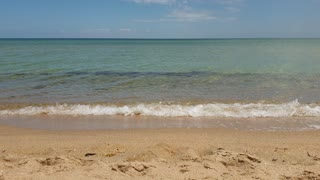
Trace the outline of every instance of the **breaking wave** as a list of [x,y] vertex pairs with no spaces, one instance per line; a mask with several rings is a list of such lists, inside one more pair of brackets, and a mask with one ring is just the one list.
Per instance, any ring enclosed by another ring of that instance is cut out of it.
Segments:
[[147,104],[143,103],[134,105],[122,105],[124,106],[96,104],[98,105],[74,104],[63,104],[40,106],[29,106],[16,109],[12,109],[0,110],[0,115],[39,115],[43,114],[52,115],[101,115],[110,116],[114,115],[133,116],[147,116],[170,117],[220,117],[239,118],[262,117],[320,117],[320,106],[313,104],[301,104],[297,101],[279,104],[255,103],[246,103],[248,104],[238,103],[229,104],[223,103],[214,103],[191,105],[173,104],[153,103]]

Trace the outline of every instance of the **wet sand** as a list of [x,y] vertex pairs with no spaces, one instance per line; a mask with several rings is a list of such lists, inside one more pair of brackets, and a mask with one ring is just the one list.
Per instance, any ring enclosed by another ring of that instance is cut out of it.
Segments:
[[190,129],[186,128],[174,129],[89,130],[80,130],[76,131],[64,130],[40,130],[0,126],[0,179],[126,179],[320,179],[320,131],[302,131],[282,132],[250,131],[215,128],[203,129]]
[[254,131],[260,130],[267,131],[285,131],[320,130],[320,118],[316,117],[293,117],[271,118],[228,118],[206,117],[159,117],[137,116],[81,116],[59,115],[34,115],[30,116],[26,115],[2,115],[0,118],[0,125],[11,126],[23,128],[27,128],[49,130],[99,130],[132,129],[151,129],[174,128],[219,128]]

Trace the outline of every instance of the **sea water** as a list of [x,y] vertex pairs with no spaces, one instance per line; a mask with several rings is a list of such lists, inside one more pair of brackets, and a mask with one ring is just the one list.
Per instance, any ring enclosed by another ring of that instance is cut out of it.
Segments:
[[109,116],[113,115],[130,116],[188,117],[218,117],[239,118],[262,117],[320,117],[320,39],[167,39],[19,39],[0,39],[0,115],[37,115],[41,114],[54,115],[90,115]]

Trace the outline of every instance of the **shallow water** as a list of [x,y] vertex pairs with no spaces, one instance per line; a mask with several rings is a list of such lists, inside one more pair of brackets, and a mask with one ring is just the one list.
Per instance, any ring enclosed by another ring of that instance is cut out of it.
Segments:
[[224,39],[202,40],[133,40],[99,39],[0,39],[0,115],[16,114],[25,115],[47,114],[98,115],[135,115],[158,116],[184,116],[197,117],[201,116],[222,117],[276,117],[299,116],[316,117],[320,116],[320,39]]

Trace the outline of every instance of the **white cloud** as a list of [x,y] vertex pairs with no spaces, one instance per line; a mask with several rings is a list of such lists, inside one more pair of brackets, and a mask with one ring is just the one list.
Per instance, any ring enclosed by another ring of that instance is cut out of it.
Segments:
[[[237,18],[229,18],[226,13],[236,13],[240,12],[240,8],[238,6],[242,4],[246,0],[128,0],[137,3],[152,3],[165,4],[169,4],[173,5],[174,9],[165,16],[160,17],[155,19],[135,19],[132,21],[137,22],[151,23],[162,22],[189,22],[212,21],[217,21],[224,22],[237,20]],[[210,2],[217,3],[221,5],[221,11],[224,15],[220,13],[219,17],[215,16],[211,10],[206,8],[201,10],[193,8],[193,3],[205,3]]]
[[136,3],[151,4],[171,4],[175,3],[176,0],[128,0]]
[[157,22],[190,22],[209,21],[215,20],[217,19],[216,17],[211,15],[209,12],[205,11],[197,11],[193,10],[190,8],[186,9],[182,9],[174,10],[164,18],[156,19],[136,19],[133,21],[138,22],[144,22],[148,23]]
[[173,19],[177,21],[200,21],[215,20],[216,18],[216,17],[209,15],[211,14],[205,11],[201,11],[185,10],[175,10],[169,14],[168,17]]

